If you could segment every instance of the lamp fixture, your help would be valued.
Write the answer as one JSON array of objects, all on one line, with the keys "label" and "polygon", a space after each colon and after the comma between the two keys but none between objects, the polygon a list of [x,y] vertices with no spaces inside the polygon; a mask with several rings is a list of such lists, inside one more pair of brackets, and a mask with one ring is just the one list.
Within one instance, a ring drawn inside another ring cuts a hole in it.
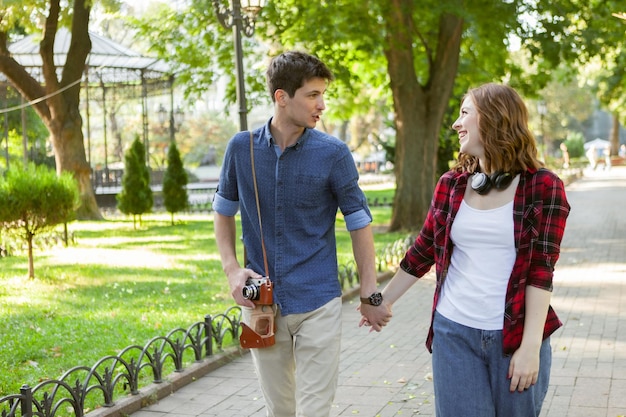
[{"label": "lamp fixture", "polygon": [[236,90],[237,88],[237,100],[239,109],[240,127],[241,132],[247,130],[247,108],[245,92],[243,61],[242,33],[249,37],[253,36],[255,29],[255,22],[258,15],[265,3],[265,0],[211,0],[218,20],[225,29],[233,28],[233,36],[235,51],[235,68],[237,79]]},{"label": "lamp fixture", "polygon": [[217,16],[220,23],[225,29],[229,29],[237,24],[238,19],[240,22],[240,29],[246,36],[250,37],[254,34],[256,18],[258,14],[265,5],[265,0],[212,0],[213,5]]}]

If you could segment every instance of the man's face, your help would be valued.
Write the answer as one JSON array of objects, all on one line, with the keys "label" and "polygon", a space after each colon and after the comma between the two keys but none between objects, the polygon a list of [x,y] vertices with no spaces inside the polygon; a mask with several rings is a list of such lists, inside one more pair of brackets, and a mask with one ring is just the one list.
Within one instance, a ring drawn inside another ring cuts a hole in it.
[{"label": "man's face", "polygon": [[296,90],[294,97],[289,97],[285,92],[283,97],[284,103],[284,109],[291,122],[299,127],[314,128],[320,119],[324,109],[325,105],[323,96],[327,87],[326,80],[322,78],[313,78],[304,82],[303,86]]}]

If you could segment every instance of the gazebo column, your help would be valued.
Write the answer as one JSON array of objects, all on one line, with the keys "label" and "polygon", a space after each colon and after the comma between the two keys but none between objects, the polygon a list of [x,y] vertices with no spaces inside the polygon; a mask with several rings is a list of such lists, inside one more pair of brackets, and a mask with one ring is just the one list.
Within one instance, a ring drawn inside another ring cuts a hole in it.
[{"label": "gazebo column", "polygon": [[103,128],[104,150],[104,161],[105,179],[106,177],[105,183],[108,184],[109,182],[108,157],[108,153],[107,130],[108,130],[107,125],[107,114],[106,87],[101,76],[100,82],[102,90],[103,115]]},{"label": "gazebo column", "polygon": [[148,106],[147,99],[147,83],[144,70],[141,70],[142,100],[142,117],[143,135],[143,139],[146,155],[146,164],[149,166],[149,128],[149,123],[147,111]]}]

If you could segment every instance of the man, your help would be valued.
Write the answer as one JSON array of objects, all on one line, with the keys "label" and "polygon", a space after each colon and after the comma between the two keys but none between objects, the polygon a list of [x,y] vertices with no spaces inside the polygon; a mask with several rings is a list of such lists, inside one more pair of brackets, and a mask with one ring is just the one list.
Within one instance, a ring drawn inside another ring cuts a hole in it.
[{"label": "man", "polygon": [[[255,304],[241,294],[248,278],[262,278],[265,274],[263,243],[267,253],[269,277],[274,285],[273,295],[276,308],[274,346],[251,350],[253,359],[267,407],[267,415],[274,417],[328,417],[337,386],[341,335],[341,288],[339,284],[335,236],[335,221],[338,208],[343,213],[350,235],[361,282],[362,313],[374,330],[378,330],[388,322],[390,313],[384,313],[376,282],[375,257],[370,212],[364,195],[358,184],[358,173],[349,149],[338,139],[314,129],[325,108],[323,95],[333,76],[327,66],[314,56],[300,52],[286,52],[272,59],[267,72],[267,84],[274,106],[274,116],[262,127],[253,132],[255,170],[260,208],[261,225],[259,225],[251,161],[249,132],[240,132],[231,139],[227,148],[213,207],[215,211],[215,234],[222,262],[234,300],[244,308],[244,319],[249,318]],[[241,266],[236,257],[236,235],[235,214],[240,210],[244,245],[247,252],[247,265]]]}]

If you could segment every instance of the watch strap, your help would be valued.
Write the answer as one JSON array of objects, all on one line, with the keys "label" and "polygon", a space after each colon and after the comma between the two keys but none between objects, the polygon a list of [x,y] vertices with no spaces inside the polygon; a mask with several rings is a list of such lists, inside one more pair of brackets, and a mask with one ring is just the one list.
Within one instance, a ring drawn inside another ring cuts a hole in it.
[{"label": "watch strap", "polygon": [[[382,302],[382,295],[380,292],[376,292],[374,293],[368,297],[360,297],[360,299],[361,303],[366,304],[377,306],[381,304]],[[372,298],[379,299],[379,302],[372,302]]]}]

